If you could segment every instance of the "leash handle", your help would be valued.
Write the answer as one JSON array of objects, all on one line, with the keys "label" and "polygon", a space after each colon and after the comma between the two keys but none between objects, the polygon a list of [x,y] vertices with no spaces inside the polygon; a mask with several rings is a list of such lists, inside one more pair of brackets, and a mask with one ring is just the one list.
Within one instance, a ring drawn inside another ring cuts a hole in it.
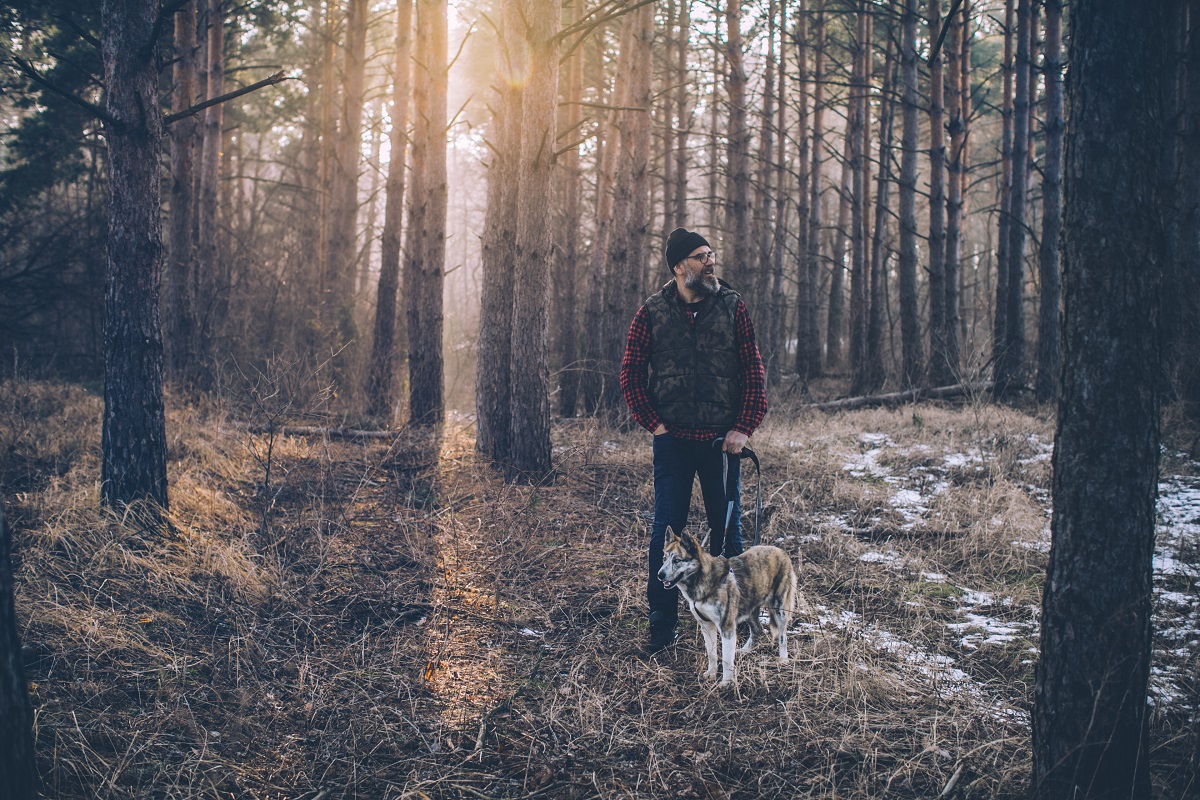
[{"label": "leash handle", "polygon": [[[743,447],[740,453],[731,456],[740,459],[749,458],[753,462],[757,475],[756,506],[755,528],[753,539],[753,545],[758,545],[760,537],[762,512],[762,486],[761,465],[759,459],[754,451],[748,447]],[[731,455],[723,450],[724,437],[717,437],[711,442],[711,446],[721,449],[723,460],[723,481],[728,507],[725,526],[726,530],[723,534],[727,532],[732,510],[732,502],[728,500],[730,493],[728,481],[728,459]]]}]

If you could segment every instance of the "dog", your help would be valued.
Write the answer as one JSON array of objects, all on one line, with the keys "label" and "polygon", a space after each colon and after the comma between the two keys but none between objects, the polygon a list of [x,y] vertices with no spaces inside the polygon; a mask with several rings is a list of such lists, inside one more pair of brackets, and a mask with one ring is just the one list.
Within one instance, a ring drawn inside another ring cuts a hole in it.
[{"label": "dog", "polygon": [[705,641],[708,662],[704,677],[711,680],[717,676],[717,643],[720,639],[722,670],[720,685],[725,686],[733,681],[737,623],[749,622],[750,637],[738,653],[748,652],[754,646],[756,633],[761,633],[759,610],[765,607],[769,613],[771,635],[778,643],[779,661],[784,664],[788,661],[787,629],[797,594],[797,579],[791,560],[781,548],[768,545],[753,546],[733,559],[709,555],[693,535],[685,531],[679,537],[668,527],[664,550],[664,561],[657,575],[667,589],[678,586],[699,626]]}]

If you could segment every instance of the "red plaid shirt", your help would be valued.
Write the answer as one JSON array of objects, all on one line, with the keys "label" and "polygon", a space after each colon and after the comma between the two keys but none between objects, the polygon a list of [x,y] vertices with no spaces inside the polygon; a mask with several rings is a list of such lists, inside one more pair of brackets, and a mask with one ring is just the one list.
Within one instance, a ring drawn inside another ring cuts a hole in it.
[{"label": "red plaid shirt", "polygon": [[[737,419],[732,429],[750,436],[758,426],[768,411],[765,389],[764,368],[757,346],[753,326],[745,305],[740,298],[735,306],[735,339],[740,367],[741,396]],[[650,355],[650,329],[648,313],[644,305],[638,310],[630,326],[620,376],[622,392],[636,422],[652,433],[663,422],[651,402],[648,391],[648,367]],[[701,441],[710,440],[725,434],[720,430],[668,426],[669,433],[679,438]]]}]

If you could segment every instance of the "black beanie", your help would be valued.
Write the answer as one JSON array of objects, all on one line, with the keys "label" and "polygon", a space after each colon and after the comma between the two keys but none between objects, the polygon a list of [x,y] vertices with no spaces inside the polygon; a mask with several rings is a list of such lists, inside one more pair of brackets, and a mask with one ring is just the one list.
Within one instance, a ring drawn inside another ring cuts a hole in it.
[{"label": "black beanie", "polygon": [[699,233],[680,227],[675,229],[668,235],[665,251],[665,256],[668,269],[673,271],[673,266],[679,263],[698,247],[705,246],[710,246],[707,240]]}]

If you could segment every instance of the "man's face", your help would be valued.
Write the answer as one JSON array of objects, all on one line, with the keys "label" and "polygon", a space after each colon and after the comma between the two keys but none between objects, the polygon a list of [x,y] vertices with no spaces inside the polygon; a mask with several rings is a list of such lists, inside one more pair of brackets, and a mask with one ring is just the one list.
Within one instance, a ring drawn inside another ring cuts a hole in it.
[{"label": "man's face", "polygon": [[691,291],[700,296],[715,294],[720,288],[715,277],[715,254],[709,246],[703,245],[694,250],[682,261],[677,266],[682,274],[684,285]]}]

